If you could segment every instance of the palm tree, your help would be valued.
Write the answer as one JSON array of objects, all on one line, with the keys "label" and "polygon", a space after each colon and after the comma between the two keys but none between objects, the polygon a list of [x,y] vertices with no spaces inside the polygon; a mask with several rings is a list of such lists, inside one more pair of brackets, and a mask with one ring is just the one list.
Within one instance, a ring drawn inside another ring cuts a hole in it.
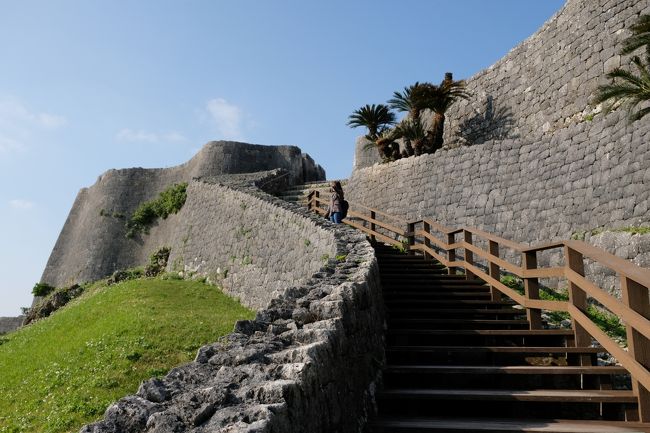
[{"label": "palm tree", "polygon": [[374,142],[383,161],[389,161],[399,159],[399,144],[395,141],[399,136],[399,132],[395,129],[385,128],[381,133]]},{"label": "palm tree", "polygon": [[429,83],[421,83],[417,82],[414,84],[404,88],[403,93],[395,91],[392,99],[388,100],[389,107],[401,112],[408,112],[410,116],[413,120],[419,120],[421,111],[427,108],[428,94]]},{"label": "palm tree", "polygon": [[375,141],[384,130],[390,125],[395,124],[395,114],[390,111],[389,107],[383,104],[366,105],[354,111],[352,115],[349,116],[348,126],[353,127],[358,127],[362,126],[368,128],[368,133],[365,137],[371,141]]},{"label": "palm tree", "polygon": [[636,68],[638,75],[621,68],[616,68],[606,75],[613,81],[609,84],[598,86],[595,103],[607,102],[606,112],[624,106],[629,112],[629,121],[633,122],[642,118],[650,113],[650,107],[647,106],[635,111],[638,105],[644,102],[650,101],[650,15],[641,15],[635,24],[631,27],[632,35],[624,40],[621,55],[629,54],[641,47],[645,47],[646,58],[644,63],[638,55],[631,58],[631,63]]},{"label": "palm tree", "polygon": [[405,148],[404,157],[415,155],[422,155],[427,137],[427,132],[421,121],[422,120],[404,119],[395,128],[398,138],[402,138],[404,140]]},{"label": "palm tree", "polygon": [[427,108],[433,112],[431,138],[429,141],[430,146],[427,151],[432,153],[443,146],[443,139],[445,116],[446,111],[459,99],[468,99],[471,95],[466,89],[466,85],[464,80],[454,81],[452,77],[452,73],[446,73],[444,78],[440,85],[429,85],[427,92]]}]

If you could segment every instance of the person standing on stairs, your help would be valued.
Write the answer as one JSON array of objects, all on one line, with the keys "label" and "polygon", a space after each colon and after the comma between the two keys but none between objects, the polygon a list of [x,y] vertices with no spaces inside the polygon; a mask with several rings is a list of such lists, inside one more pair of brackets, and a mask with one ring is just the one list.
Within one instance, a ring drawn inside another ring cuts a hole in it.
[{"label": "person standing on stairs", "polygon": [[330,190],[331,194],[330,201],[328,209],[328,215],[331,222],[338,224],[340,224],[342,219],[342,207],[344,199],[344,193],[341,185],[339,181],[332,181],[330,184]]}]

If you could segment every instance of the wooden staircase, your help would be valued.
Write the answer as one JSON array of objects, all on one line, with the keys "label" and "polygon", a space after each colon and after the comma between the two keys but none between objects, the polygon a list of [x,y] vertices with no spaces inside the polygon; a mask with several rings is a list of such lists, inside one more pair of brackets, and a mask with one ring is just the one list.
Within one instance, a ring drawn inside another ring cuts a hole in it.
[{"label": "wooden staircase", "polygon": [[394,248],[377,243],[376,252],[380,269],[387,315],[386,353],[387,365],[384,371],[384,389],[377,394],[378,416],[368,425],[372,433],[467,432],[648,432],[647,424],[638,423],[637,398],[629,388],[627,372],[623,367],[598,365],[597,354],[605,350],[598,347],[576,347],[573,330],[567,329],[530,329],[525,310],[508,299],[493,300],[488,286],[479,280],[467,280],[464,275],[451,274],[439,263],[414,255],[407,255]]}]

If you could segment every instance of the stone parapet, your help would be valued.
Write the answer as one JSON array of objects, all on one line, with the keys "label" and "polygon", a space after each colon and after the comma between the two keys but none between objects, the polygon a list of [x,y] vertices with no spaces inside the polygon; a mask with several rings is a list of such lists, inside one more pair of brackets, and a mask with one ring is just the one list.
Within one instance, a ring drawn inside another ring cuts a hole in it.
[{"label": "stone parapet", "polygon": [[188,188],[188,200],[174,224],[178,224],[172,243],[171,267],[176,262],[197,275],[224,274],[225,265],[228,271],[222,282],[226,291],[239,297],[243,304],[254,306],[266,305],[257,312],[256,320],[238,322],[233,333],[220,341],[201,348],[194,362],[175,368],[165,378],[145,381],[135,395],[126,397],[109,407],[103,420],[82,429],[82,433],[152,432],[190,431],[201,432],[360,432],[374,408],[374,390],[379,386],[380,370],[384,362],[383,339],[383,306],[374,250],[362,234],[341,225],[335,226],[297,206],[269,196],[240,178],[226,184],[226,178],[193,181]]}]

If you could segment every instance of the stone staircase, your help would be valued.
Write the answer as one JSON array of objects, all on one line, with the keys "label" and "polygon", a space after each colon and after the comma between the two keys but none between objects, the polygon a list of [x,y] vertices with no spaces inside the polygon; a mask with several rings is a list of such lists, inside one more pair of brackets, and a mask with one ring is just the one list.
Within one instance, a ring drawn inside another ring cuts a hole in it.
[{"label": "stone staircase", "polygon": [[450,275],[441,265],[418,256],[407,255],[387,246],[377,244],[376,249],[384,292],[388,324],[384,388],[377,395],[379,415],[369,426],[372,433],[469,432],[647,432],[647,424],[637,423],[637,398],[627,387],[627,373],[622,367],[598,365],[597,354],[604,349],[595,347],[575,347],[572,331],[567,329],[530,330],[524,310],[509,300],[493,301],[488,287],[481,280],[467,281],[463,275]]},{"label": "stone staircase", "polygon": [[[315,190],[320,192],[321,197],[328,197],[331,179],[328,181],[318,181],[295,185],[288,189],[281,192],[278,196],[286,201],[299,204],[303,206],[307,206],[307,197],[310,191]],[[347,184],[347,179],[341,179],[340,181],[344,191]]]}]

